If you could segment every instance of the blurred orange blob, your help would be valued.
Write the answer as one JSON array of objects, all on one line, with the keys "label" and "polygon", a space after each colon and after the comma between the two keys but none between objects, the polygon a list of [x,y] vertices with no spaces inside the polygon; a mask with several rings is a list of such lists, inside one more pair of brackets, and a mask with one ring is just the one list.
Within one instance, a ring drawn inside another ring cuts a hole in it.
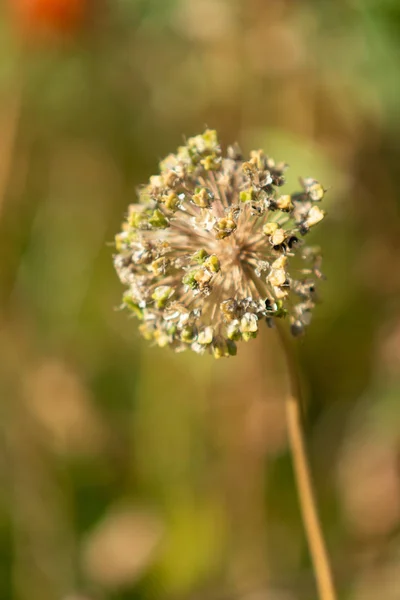
[{"label": "blurred orange blob", "polygon": [[51,34],[67,34],[74,33],[84,21],[88,5],[88,0],[9,0],[12,10],[16,17],[18,26],[20,26],[25,33],[36,34],[48,33]]}]

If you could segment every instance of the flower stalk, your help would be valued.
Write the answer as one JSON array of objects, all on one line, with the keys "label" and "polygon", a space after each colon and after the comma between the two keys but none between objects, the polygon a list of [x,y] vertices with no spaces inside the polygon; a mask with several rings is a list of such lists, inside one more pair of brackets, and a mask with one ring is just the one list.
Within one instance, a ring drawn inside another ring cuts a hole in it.
[{"label": "flower stalk", "polygon": [[302,395],[297,366],[293,356],[292,348],[282,327],[278,325],[277,330],[284,353],[288,369],[290,388],[285,400],[286,417],[289,443],[291,452],[303,523],[314,570],[320,600],[337,600],[333,582],[333,578],[316,502],[303,432],[301,401]]},{"label": "flower stalk", "polygon": [[139,202],[130,205],[121,231],[116,237],[115,267],[121,281],[127,288],[123,296],[123,306],[141,321],[139,328],[144,337],[160,347],[168,346],[177,351],[190,349],[200,354],[208,352],[218,358],[236,355],[238,341],[248,341],[256,337],[263,321],[270,327],[277,325],[288,365],[291,389],[286,401],[287,426],[303,519],[321,600],[336,600],[329,563],[316,506],[301,425],[300,386],[290,347],[280,324],[283,317],[289,318],[291,335],[300,336],[309,324],[317,300],[316,281],[322,278],[319,248],[305,246],[303,239],[326,215],[318,206],[325,194],[324,188],[313,178],[300,179],[301,190],[291,194],[279,192],[285,181],[286,163],[277,163],[261,150],[253,151],[247,161],[236,143],[223,155],[215,130],[206,130],[203,134],[189,138],[186,144],[160,162],[160,172],[139,190]]}]

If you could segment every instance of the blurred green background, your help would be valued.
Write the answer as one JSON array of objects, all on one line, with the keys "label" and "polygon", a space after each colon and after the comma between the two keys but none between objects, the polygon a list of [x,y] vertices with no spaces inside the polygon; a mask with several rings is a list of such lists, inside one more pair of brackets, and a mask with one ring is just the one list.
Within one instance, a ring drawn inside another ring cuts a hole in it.
[{"label": "blurred green background", "polygon": [[118,310],[122,288],[112,268],[112,241],[137,187],[157,171],[158,160],[181,144],[184,135],[200,133],[206,125],[218,130],[224,147],[237,139],[247,153],[255,146],[290,164],[288,188],[294,188],[298,175],[317,177],[328,190],[325,205],[329,215],[313,237],[323,248],[327,281],[320,286],[323,298],[306,338],[297,344],[307,402],[307,436],[319,504],[340,597],[354,600],[400,599],[400,194],[398,184],[400,157],[400,3],[396,0],[9,0],[2,3],[0,30],[0,596],[3,600],[264,600],[313,600],[317,596],[299,511],[285,429],[283,399],[287,379],[284,363],[273,330],[239,349],[238,358],[221,361],[151,348],[138,337],[136,323]]}]

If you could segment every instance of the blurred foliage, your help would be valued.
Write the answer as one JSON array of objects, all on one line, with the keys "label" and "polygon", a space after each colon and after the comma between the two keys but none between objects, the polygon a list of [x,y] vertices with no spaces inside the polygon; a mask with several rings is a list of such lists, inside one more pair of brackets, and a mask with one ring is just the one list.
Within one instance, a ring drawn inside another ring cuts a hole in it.
[{"label": "blurred foliage", "polygon": [[96,600],[260,598],[298,600],[316,597],[286,443],[282,396],[287,377],[273,331],[243,349],[237,358],[217,364],[205,357],[176,356],[140,342],[134,325],[118,309],[122,289],[112,269],[112,239],[137,186],[156,170],[158,160],[205,125],[217,128],[225,145],[237,139],[246,151],[258,145],[276,158],[290,162],[289,184],[294,186],[297,175],[319,177],[327,189],[328,217],[314,241],[323,246],[327,279],[313,326],[298,347],[308,405],[308,440],[322,516],[341,597],[356,600],[400,598],[400,426],[399,193],[396,180],[400,154],[399,94],[400,90],[400,7],[397,0],[282,0],[82,0],[82,16],[66,17],[65,0],[38,0],[26,1],[8,0],[2,5],[0,28],[0,445],[0,598],[22,600]]}]

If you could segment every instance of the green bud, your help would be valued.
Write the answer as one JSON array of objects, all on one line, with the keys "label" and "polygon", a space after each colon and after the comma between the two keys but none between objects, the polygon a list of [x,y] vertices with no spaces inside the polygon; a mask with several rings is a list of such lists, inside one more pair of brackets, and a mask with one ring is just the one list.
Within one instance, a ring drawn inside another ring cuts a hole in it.
[{"label": "green bud", "polygon": [[193,326],[187,325],[189,326],[184,327],[181,332],[181,340],[186,343],[192,343],[196,338],[196,330],[194,326]]},{"label": "green bud", "polygon": [[147,186],[139,190],[138,197],[140,205],[141,204],[148,204],[151,202],[152,198],[149,191],[149,186]]},{"label": "green bud", "polygon": [[153,291],[152,297],[155,301],[156,305],[159,309],[165,308],[168,301],[174,293],[174,291],[171,287],[167,286],[159,286]]},{"label": "green bud", "polygon": [[175,324],[171,324],[168,328],[167,330],[167,334],[172,337],[176,335],[177,331],[177,326]]},{"label": "green bud", "polygon": [[221,162],[219,157],[214,153],[203,158],[200,162],[204,169],[208,171],[217,170],[220,166]]},{"label": "green bud", "polygon": [[238,315],[238,308],[237,303],[234,298],[230,298],[227,300],[223,301],[220,305],[220,309],[223,314],[225,320],[229,322],[233,321]]},{"label": "green bud", "polygon": [[159,276],[163,274],[165,274],[165,272],[169,264],[168,258],[164,257],[160,257],[152,262],[151,264],[151,268],[154,274],[154,275]]},{"label": "green bud", "polygon": [[237,227],[235,221],[229,216],[222,218],[218,220],[216,224],[217,234],[217,239],[223,239],[227,237],[233,233]]},{"label": "green bud", "polygon": [[196,281],[195,274],[196,276],[196,271],[191,271],[187,273],[186,273],[182,279],[182,283],[187,286],[194,290],[198,288],[198,282]]},{"label": "green bud", "polygon": [[292,200],[290,195],[282,195],[276,200],[276,204],[279,209],[283,211],[289,211],[293,209],[293,205]]},{"label": "green bud", "polygon": [[130,292],[126,292],[123,296],[123,302],[128,309],[132,311],[135,315],[135,316],[141,320],[143,319],[143,310],[132,298],[129,293]]},{"label": "green bud", "polygon": [[229,356],[229,354],[228,347],[226,342],[223,338],[219,337],[213,341],[213,354],[216,359],[218,359],[224,357]]},{"label": "green bud", "polygon": [[128,223],[131,228],[136,229],[143,229],[147,226],[148,222],[148,217],[145,212],[141,212],[136,210],[135,211],[131,211],[128,218]]},{"label": "green bud", "polygon": [[123,251],[126,247],[127,237],[125,232],[118,234],[115,237],[115,246],[117,251],[119,252]]},{"label": "green bud", "polygon": [[140,235],[137,231],[130,228],[128,223],[124,223],[123,230],[121,234],[118,235],[121,237],[116,238],[116,244],[120,245],[122,251],[130,248],[133,242],[137,241]]},{"label": "green bud", "polygon": [[265,235],[270,236],[274,234],[277,229],[279,229],[279,227],[278,223],[274,222],[267,222],[263,227],[263,232]]},{"label": "green bud", "polygon": [[238,341],[241,339],[242,335],[240,329],[240,325],[239,321],[235,319],[235,320],[228,324],[227,329],[227,338],[233,341]]},{"label": "green bud", "polygon": [[170,193],[162,199],[163,203],[168,210],[172,211],[176,211],[179,205],[179,200],[178,196],[174,193]]},{"label": "green bud", "polygon": [[148,341],[152,340],[154,337],[155,332],[153,328],[147,323],[144,323],[139,326],[139,330],[142,336]]},{"label": "green bud", "polygon": [[206,259],[204,263],[204,267],[208,269],[210,271],[214,273],[218,273],[220,270],[220,262],[218,258],[215,254],[213,254]]},{"label": "green bud", "polygon": [[243,340],[247,342],[248,341],[251,339],[255,339],[257,337],[257,333],[259,332],[255,331],[257,332],[243,332],[242,337]]},{"label": "green bud", "polygon": [[169,222],[167,218],[165,216],[159,209],[155,209],[149,219],[149,223],[152,227],[157,228],[163,229],[169,227]]},{"label": "green bud", "polygon": [[212,275],[209,270],[203,267],[198,268],[194,273],[194,278],[197,283],[201,289],[202,289],[209,284],[212,278]]},{"label": "green bud", "polygon": [[178,159],[184,162],[189,161],[190,159],[190,155],[189,150],[187,146],[182,146],[178,147],[177,155]]},{"label": "green bud", "polygon": [[205,189],[206,188],[201,188],[197,193],[193,194],[192,199],[193,203],[197,206],[201,208],[208,208],[210,205],[212,198],[212,194]]},{"label": "green bud", "polygon": [[255,199],[256,195],[253,188],[251,187],[246,190],[241,191],[239,197],[240,197],[240,201],[244,203]]},{"label": "green bud", "polygon": [[217,148],[218,144],[218,139],[216,130],[207,129],[203,134],[202,137],[207,147],[208,148],[213,149]]},{"label": "green bud", "polygon": [[166,347],[169,343],[169,337],[166,332],[161,330],[157,329],[154,333],[153,337],[159,347]]},{"label": "green bud", "polygon": [[277,308],[276,309],[274,313],[274,316],[278,318],[282,318],[286,317],[288,311],[284,308],[283,309],[283,304],[282,300],[277,300],[276,303]]},{"label": "green bud", "polygon": [[213,328],[209,326],[210,327],[207,327],[198,334],[198,342],[202,345],[207,345],[211,343],[213,339],[213,335],[214,333]]},{"label": "green bud", "polygon": [[203,134],[192,137],[188,139],[188,143],[187,147],[191,153],[204,154],[217,151],[219,150],[218,143],[217,134],[215,130],[211,130],[207,129]]},{"label": "green bud", "polygon": [[229,339],[227,340],[226,340],[228,352],[229,356],[236,356],[237,352],[237,347],[234,341],[233,341]]},{"label": "green bud", "polygon": [[203,264],[204,262],[209,256],[205,249],[201,249],[199,250],[193,254],[191,258],[192,262],[194,262],[199,264]]},{"label": "green bud", "polygon": [[312,201],[317,202],[321,201],[324,196],[325,191],[322,185],[317,181],[311,178],[306,178],[301,180],[304,188],[307,193]]}]

